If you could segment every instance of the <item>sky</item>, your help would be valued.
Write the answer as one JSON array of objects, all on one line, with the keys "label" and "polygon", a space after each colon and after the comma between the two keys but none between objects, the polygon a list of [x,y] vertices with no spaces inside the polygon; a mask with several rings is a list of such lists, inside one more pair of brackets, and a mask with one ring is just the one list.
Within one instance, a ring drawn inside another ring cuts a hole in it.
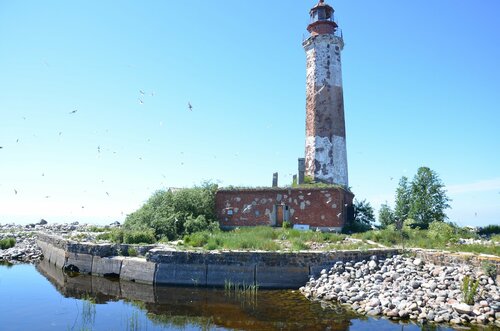
[{"label": "sky", "polygon": [[[284,1],[250,0],[133,1],[129,0],[43,1],[0,1],[0,211],[0,224],[36,222],[42,218],[50,222],[108,223],[122,220],[146,201],[155,190],[171,187],[189,187],[210,179],[222,186],[270,186],[273,172],[279,172],[280,185],[288,185],[297,171],[297,158],[304,156],[305,134],[305,53],[302,46],[313,0]],[[427,166],[439,174],[452,201],[448,219],[461,225],[500,224],[500,19],[500,1],[494,0],[389,1],[329,0],[346,41],[342,57],[349,179],[349,185],[359,200],[367,199],[377,211],[382,203],[394,204],[394,195],[400,176],[413,177],[420,166]]]}]

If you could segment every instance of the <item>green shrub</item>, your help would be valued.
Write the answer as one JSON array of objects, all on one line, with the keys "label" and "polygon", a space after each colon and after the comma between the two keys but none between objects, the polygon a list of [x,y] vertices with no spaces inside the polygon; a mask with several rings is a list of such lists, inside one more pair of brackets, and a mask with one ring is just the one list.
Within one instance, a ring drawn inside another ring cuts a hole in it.
[{"label": "green shrub", "polygon": [[127,244],[152,244],[156,242],[156,239],[153,231],[151,230],[145,230],[141,231],[124,231],[123,236],[123,242]]},{"label": "green shrub", "polygon": [[118,228],[112,228],[111,231],[99,234],[96,237],[97,240],[101,240],[110,241],[116,243],[123,243],[124,241],[124,232],[122,229]]},{"label": "green shrub", "polygon": [[455,230],[451,225],[444,222],[436,221],[429,224],[428,235],[429,239],[436,240],[442,242],[448,241],[454,236]]},{"label": "green shrub", "polygon": [[7,238],[0,240],[0,249],[8,249],[15,246],[16,242],[15,238],[10,238],[12,237],[8,238]]},{"label": "green shrub", "polygon": [[212,231],[211,232],[219,230],[219,226],[218,222],[210,222],[206,219],[204,215],[199,215],[198,217],[194,218],[192,215],[188,216],[184,225],[186,235],[187,234],[189,234],[206,230]]},{"label": "green shrub", "polygon": [[198,232],[188,235],[187,234],[184,238],[184,242],[189,245],[193,247],[202,247],[207,244],[210,237],[210,233],[206,232]]},{"label": "green shrub", "polygon": [[468,275],[464,277],[462,285],[462,293],[464,302],[469,305],[473,305],[474,304],[477,291],[479,284],[479,279],[475,280],[471,278]]},{"label": "green shrub", "polygon": [[128,256],[133,257],[139,256],[138,255],[138,251],[133,247],[129,247],[128,250]]},{"label": "green shrub", "polygon": [[282,228],[287,229],[293,228],[292,227],[292,226],[291,222],[285,221],[283,221]]},{"label": "green shrub", "polygon": [[153,229],[156,239],[165,239],[172,240],[180,238],[186,234],[204,230],[215,230],[220,226],[216,223],[215,204],[215,195],[218,187],[216,184],[204,183],[203,185],[177,191],[159,191],[153,194],[149,200],[139,209],[127,217],[124,224],[125,229],[135,231]]}]

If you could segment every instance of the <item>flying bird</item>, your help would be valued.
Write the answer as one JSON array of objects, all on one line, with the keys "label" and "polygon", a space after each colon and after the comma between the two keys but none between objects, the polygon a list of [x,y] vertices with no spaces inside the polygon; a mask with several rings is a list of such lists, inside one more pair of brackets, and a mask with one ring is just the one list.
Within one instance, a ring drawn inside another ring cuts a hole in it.
[{"label": "flying bird", "polygon": [[16,196],[18,193],[18,192],[15,188],[14,191]]},{"label": "flying bird", "polygon": [[188,102],[188,107],[191,112],[193,108],[190,102]]},{"label": "flying bird", "polygon": [[74,110],[68,113],[70,114],[74,114],[79,110],[77,109]]},{"label": "flying bird", "polygon": [[98,146],[97,149],[98,153],[102,152],[101,151],[100,146]]},{"label": "flying bird", "polygon": [[143,100],[139,99],[139,102],[142,106],[144,104]]},{"label": "flying bird", "polygon": [[146,93],[142,90],[139,90],[140,94],[144,95]]},{"label": "flying bird", "polygon": [[107,196],[110,196],[108,192],[105,192]]}]

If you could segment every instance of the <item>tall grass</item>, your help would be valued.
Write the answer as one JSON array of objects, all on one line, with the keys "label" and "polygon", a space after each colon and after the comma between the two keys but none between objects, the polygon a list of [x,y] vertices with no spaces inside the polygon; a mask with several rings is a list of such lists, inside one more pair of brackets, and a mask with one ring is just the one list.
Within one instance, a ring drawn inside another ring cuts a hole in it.
[{"label": "tall grass", "polygon": [[386,229],[369,231],[367,232],[354,234],[353,237],[360,239],[374,241],[387,246],[397,246],[421,248],[434,249],[444,249],[452,251],[457,251],[490,254],[500,256],[500,245],[488,245],[474,244],[466,245],[457,243],[459,238],[477,238],[477,235],[462,228],[457,227],[451,224],[440,222],[434,222],[430,224],[428,231],[417,228],[412,228],[409,223],[403,227],[402,231],[397,231],[394,226],[390,225]]},{"label": "tall grass", "polygon": [[310,243],[340,243],[345,239],[345,235],[330,233],[326,233],[311,231],[301,231],[292,229],[274,228],[266,226],[242,228],[227,232],[219,231],[214,232],[204,231],[191,234],[184,237],[184,244],[193,247],[201,247],[208,250],[221,249],[246,250],[253,250],[276,251],[282,249],[281,242],[285,241],[289,242],[292,250],[305,250],[310,249]]},{"label": "tall grass", "polygon": [[258,294],[259,286],[255,284],[235,283],[229,280],[225,280],[225,284],[224,288],[226,296],[227,295],[234,295],[238,297],[246,297],[255,298]]}]

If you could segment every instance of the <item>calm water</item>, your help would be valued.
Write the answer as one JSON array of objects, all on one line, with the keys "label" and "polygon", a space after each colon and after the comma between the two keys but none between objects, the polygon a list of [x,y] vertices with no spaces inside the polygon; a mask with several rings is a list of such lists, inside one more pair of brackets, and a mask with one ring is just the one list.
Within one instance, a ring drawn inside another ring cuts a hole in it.
[{"label": "calm water", "polygon": [[453,330],[449,328],[425,328],[410,324],[397,324],[381,319],[368,319],[354,315],[339,307],[323,307],[318,303],[311,303],[298,293],[290,291],[269,291],[259,290],[257,297],[226,292],[222,289],[156,287],[121,281],[114,281],[98,277],[84,276],[71,277],[45,263],[35,266],[30,265],[0,266],[0,330],[182,330],[385,330]]}]

